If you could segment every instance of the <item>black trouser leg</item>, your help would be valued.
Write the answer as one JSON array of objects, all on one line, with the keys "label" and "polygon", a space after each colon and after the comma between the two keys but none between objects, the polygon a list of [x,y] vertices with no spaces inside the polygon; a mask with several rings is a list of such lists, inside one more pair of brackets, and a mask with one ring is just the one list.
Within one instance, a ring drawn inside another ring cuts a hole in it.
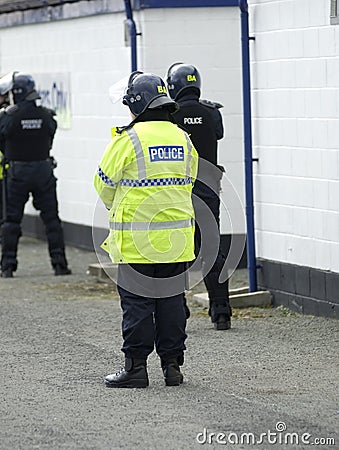
[{"label": "black trouser leg", "polygon": [[1,266],[2,272],[11,267],[15,271],[18,265],[17,256],[18,243],[21,235],[21,223],[24,211],[24,208],[29,196],[29,187],[23,178],[14,176],[14,169],[12,166],[8,171],[6,187],[7,188],[6,197],[6,216],[2,225],[2,249]]},{"label": "black trouser leg", "polygon": [[5,222],[2,226],[2,246],[1,269],[3,272],[10,268],[14,271],[18,270],[17,269],[17,251],[19,239],[21,235],[21,228],[19,224],[9,222]]},{"label": "black trouser leg", "polygon": [[232,314],[229,302],[229,280],[227,279],[224,281],[220,282],[220,278],[224,264],[224,260],[222,256],[223,255],[219,255],[216,262],[210,271],[204,276],[204,280],[207,290],[209,298],[210,307],[209,312],[212,322],[216,322],[219,314],[226,314],[229,318]]},{"label": "black trouser leg", "polygon": [[156,338],[156,350],[161,359],[161,365],[163,372],[166,386],[179,386],[183,381],[183,375],[181,374],[179,366],[183,364],[184,360],[185,341],[187,337],[185,330],[187,314],[185,310],[184,294],[173,297],[161,299],[157,299],[156,304],[156,309],[155,318],[156,328],[155,332]]},{"label": "black trouser leg", "polygon": [[58,211],[58,204],[56,192],[56,180],[49,164],[48,163],[41,165],[40,170],[43,172],[44,184],[35,186],[32,192],[33,196],[33,204],[36,209],[40,211],[40,216],[45,226],[47,240],[51,263],[54,269],[58,265],[66,268],[68,264],[65,254],[65,248],[63,231]]},{"label": "black trouser leg", "polygon": [[220,244],[219,219],[220,213],[220,198],[216,195],[211,194],[201,198],[197,198],[195,202],[195,211],[197,224],[195,238],[196,253],[202,260],[202,268],[204,281],[209,297],[209,312],[212,322],[217,322],[221,320],[229,322],[232,314],[231,308],[229,302],[229,284],[228,279],[221,279],[224,275],[226,257],[221,253]]},{"label": "black trouser leg", "polygon": [[178,357],[183,358],[184,350],[186,349],[185,342],[187,336],[185,332],[186,324],[186,315],[184,305],[184,299],[183,294],[163,299],[160,298],[156,300],[155,319],[155,337],[156,351],[162,360],[166,360],[172,357]]},{"label": "black trouser leg", "polygon": [[118,291],[120,296],[123,315],[122,322],[122,329],[123,343],[122,350],[125,354],[127,358],[147,358],[154,348],[154,321],[153,316],[155,308],[155,301],[146,297],[140,297],[118,286]]}]

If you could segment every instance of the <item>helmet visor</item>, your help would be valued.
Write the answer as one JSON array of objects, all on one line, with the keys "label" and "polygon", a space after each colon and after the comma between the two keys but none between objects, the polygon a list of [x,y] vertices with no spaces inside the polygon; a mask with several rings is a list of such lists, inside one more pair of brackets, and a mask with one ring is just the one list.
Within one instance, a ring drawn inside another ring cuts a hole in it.
[{"label": "helmet visor", "polygon": [[112,103],[114,104],[122,101],[124,95],[126,91],[130,77],[126,76],[115,83],[109,87],[109,97]]}]

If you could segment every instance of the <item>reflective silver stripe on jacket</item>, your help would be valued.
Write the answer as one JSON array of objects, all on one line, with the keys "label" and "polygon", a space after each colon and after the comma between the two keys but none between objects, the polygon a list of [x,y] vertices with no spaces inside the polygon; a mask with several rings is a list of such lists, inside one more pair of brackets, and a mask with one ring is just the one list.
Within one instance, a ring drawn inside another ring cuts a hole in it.
[{"label": "reflective silver stripe on jacket", "polygon": [[142,179],[146,178],[146,166],[144,158],[144,155],[141,143],[138,136],[136,132],[133,128],[126,129],[128,134],[134,147],[136,155],[136,159],[138,170],[138,179]]},{"label": "reflective silver stripe on jacket", "polygon": [[193,219],[189,219],[185,220],[172,221],[160,222],[110,222],[110,229],[117,231],[138,231],[157,230],[176,229],[192,227],[194,222]]},{"label": "reflective silver stripe on jacket", "polygon": [[188,153],[186,161],[186,176],[189,177],[190,177],[190,166],[192,155],[192,144],[190,139],[187,133],[185,131],[185,135],[187,143]]}]

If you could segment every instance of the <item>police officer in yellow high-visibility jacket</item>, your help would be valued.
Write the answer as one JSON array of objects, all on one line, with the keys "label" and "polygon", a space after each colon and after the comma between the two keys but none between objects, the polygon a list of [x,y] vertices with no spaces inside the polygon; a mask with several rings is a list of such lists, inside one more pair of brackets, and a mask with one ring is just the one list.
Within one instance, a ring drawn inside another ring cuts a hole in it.
[{"label": "police officer in yellow high-visibility jacket", "polygon": [[123,345],[122,350],[125,355],[125,368],[115,374],[108,375],[104,380],[107,387],[145,387],[149,385],[146,364],[148,356],[155,348],[160,358],[166,385],[178,385],[184,381],[179,366],[183,365],[186,335],[186,320],[184,306],[185,273],[188,262],[194,260],[194,213],[191,196],[192,188],[197,172],[197,153],[187,133],[173,123],[171,113],[177,109],[176,103],[168,97],[163,80],[157,75],[133,71],[130,77],[126,94],[122,100],[130,109],[133,120],[128,126],[114,131],[112,140],[106,148],[94,180],[96,190],[109,211],[110,235],[104,244],[113,262],[119,264],[118,275],[118,287],[123,315],[122,325]]}]

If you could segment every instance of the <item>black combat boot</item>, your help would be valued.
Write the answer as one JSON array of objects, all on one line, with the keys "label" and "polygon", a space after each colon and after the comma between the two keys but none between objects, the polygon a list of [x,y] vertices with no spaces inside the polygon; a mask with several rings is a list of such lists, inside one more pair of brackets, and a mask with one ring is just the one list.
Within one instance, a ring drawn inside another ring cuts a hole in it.
[{"label": "black combat boot", "polygon": [[1,277],[4,278],[11,278],[13,277],[13,273],[14,269],[11,267],[9,267],[1,271]]},{"label": "black combat boot", "polygon": [[161,364],[164,376],[164,378],[166,386],[179,386],[182,382],[183,384],[183,376],[180,370],[178,359],[174,357],[166,360],[161,359]]},{"label": "black combat boot", "polygon": [[232,310],[230,305],[228,299],[222,298],[215,298],[212,300],[210,300],[210,304],[209,313],[211,320],[214,325],[214,329],[219,330],[227,330],[231,328],[231,322]]},{"label": "black combat boot", "polygon": [[219,315],[216,322],[214,322],[214,329],[219,330],[227,330],[231,328],[231,319],[229,316],[222,314],[220,315]]},{"label": "black combat boot", "polygon": [[68,267],[57,264],[54,268],[55,276],[58,276],[67,275],[71,274],[71,270]]},{"label": "black combat boot", "polygon": [[68,265],[64,250],[60,249],[56,249],[58,250],[53,250],[51,253],[51,260],[52,266],[54,270],[55,276],[60,276],[67,275],[71,274],[71,270],[68,267]]},{"label": "black combat boot", "polygon": [[105,379],[105,383],[106,387],[115,388],[146,388],[149,384],[148,376],[147,372],[146,359],[126,358],[125,361],[125,368],[114,374],[107,375]]}]

